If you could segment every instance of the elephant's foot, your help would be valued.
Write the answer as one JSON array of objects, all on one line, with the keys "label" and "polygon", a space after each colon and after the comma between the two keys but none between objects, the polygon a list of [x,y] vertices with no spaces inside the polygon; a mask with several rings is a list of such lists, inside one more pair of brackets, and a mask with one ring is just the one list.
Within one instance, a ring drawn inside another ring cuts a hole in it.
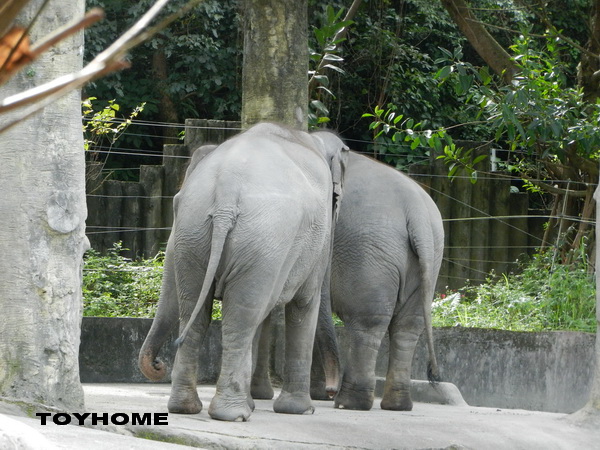
[{"label": "elephant's foot", "polygon": [[176,392],[172,392],[168,402],[168,410],[170,413],[183,414],[196,414],[201,412],[202,408],[202,403],[198,396],[196,389],[191,389],[179,390]]},{"label": "elephant's foot", "polygon": [[266,378],[255,379],[253,378],[251,386],[251,394],[252,398],[257,399],[262,399],[269,400],[274,397],[274,391],[271,384],[270,379]]},{"label": "elephant's foot", "polygon": [[273,409],[276,413],[293,414],[313,414],[315,409],[312,404],[310,396],[306,393],[291,393],[283,390],[274,403]]},{"label": "elephant's foot", "polygon": [[354,385],[350,385],[346,383],[342,383],[342,387],[334,400],[334,407],[339,409],[362,410],[371,410],[374,400],[374,388],[359,388]]},{"label": "elephant's foot", "polygon": [[208,413],[211,418],[216,420],[236,422],[243,421],[248,421],[252,412],[254,409],[254,403],[252,398],[242,399],[227,397],[222,394],[217,393],[213,398],[208,409]]},{"label": "elephant's foot", "polygon": [[410,396],[410,390],[406,388],[399,388],[395,389],[385,389],[383,397],[381,403],[381,408],[386,410],[403,411],[411,411],[413,408],[413,404],[412,400]]}]

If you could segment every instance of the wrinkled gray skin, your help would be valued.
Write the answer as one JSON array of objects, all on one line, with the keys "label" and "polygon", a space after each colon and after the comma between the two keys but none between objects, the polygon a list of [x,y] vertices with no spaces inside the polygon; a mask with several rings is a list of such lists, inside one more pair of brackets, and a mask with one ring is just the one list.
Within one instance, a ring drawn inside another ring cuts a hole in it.
[{"label": "wrinkled gray skin", "polygon": [[222,336],[223,342],[222,366],[214,397],[208,411],[211,418],[232,421],[248,419],[254,406],[250,393],[253,341],[261,323],[275,306],[285,303],[286,327],[286,361],[283,389],[273,406],[276,412],[300,414],[313,412],[309,391],[310,366],[322,281],[330,257],[334,190],[341,191],[343,167],[349,152],[340,140],[325,149],[322,141],[313,139],[310,135],[273,124],[260,124],[214,148],[204,146],[192,161],[181,190],[174,200],[175,218],[166,253],[162,289],[157,314],[139,355],[139,367],[146,377],[157,381],[164,376],[166,369],[156,356],[174,326],[180,324],[179,346],[172,373],[172,387],[168,406],[169,412],[191,414],[200,412],[203,406],[196,392],[197,363],[201,344],[209,322],[212,298],[221,298],[223,302]]},{"label": "wrinkled gray skin", "polygon": [[[339,408],[369,410],[372,406],[374,399],[376,357],[385,332],[389,330],[390,338],[389,364],[381,407],[392,410],[411,410],[410,383],[412,360],[419,335],[425,329],[429,355],[429,378],[434,379],[439,375],[433,348],[431,318],[431,304],[442,259],[444,235],[442,221],[439,211],[427,193],[414,181],[396,170],[367,158],[351,152],[344,180],[344,196],[335,230],[331,269],[330,288],[324,285],[315,345],[311,394],[314,399],[325,399],[334,395],[338,389],[336,376],[339,365],[337,344],[332,334],[331,309],[345,322],[345,363],[340,390],[335,398],[335,406]],[[263,368],[266,364],[259,362],[253,380],[255,398],[268,398],[268,374]],[[268,347],[261,347],[260,359],[266,358]],[[323,367],[325,371],[326,385],[322,381]]]}]

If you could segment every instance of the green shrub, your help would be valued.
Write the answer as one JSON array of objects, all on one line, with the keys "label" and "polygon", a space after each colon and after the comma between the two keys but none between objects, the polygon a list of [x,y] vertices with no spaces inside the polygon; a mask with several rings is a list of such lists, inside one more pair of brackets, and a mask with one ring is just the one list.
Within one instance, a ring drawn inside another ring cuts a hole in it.
[{"label": "green shrub", "polygon": [[[518,331],[568,330],[576,331],[596,332],[595,305],[595,284],[586,258],[585,248],[576,254],[570,255],[571,263],[553,264],[553,255],[549,252],[542,252],[521,264],[519,272],[498,277],[492,274],[485,283],[477,286],[467,286],[457,291],[450,291],[438,296],[433,302],[433,326],[456,326],[500,329]],[[163,270],[164,254],[160,252],[156,257],[139,261],[134,261],[123,256],[121,243],[117,243],[105,256],[93,250],[87,252],[84,259],[83,287],[85,316],[118,317],[154,317],[159,297]],[[214,300],[212,320],[222,319],[222,306],[220,301]],[[335,325],[342,325],[338,317],[334,316]]]},{"label": "green shrub", "polygon": [[[136,261],[122,256],[122,245],[119,241],[104,256],[92,249],[87,252],[84,258],[83,283],[84,316],[109,317],[138,317],[153,318],[156,312],[162,281],[164,258],[164,253],[160,252],[153,258]],[[221,320],[222,316],[221,300],[213,300],[212,320]]]},{"label": "green shrub", "polygon": [[164,254],[160,253],[154,258],[137,261],[122,256],[123,249],[121,243],[116,243],[107,255],[102,255],[94,250],[89,250],[84,257],[83,284],[84,316],[119,317],[154,317],[159,296],[162,278]]},{"label": "green shrub", "polygon": [[595,299],[595,286],[593,274],[590,273],[584,250],[580,252],[569,264],[554,264],[552,252],[541,252],[522,264],[519,272],[499,277],[491,277],[484,283],[478,286],[470,286],[438,296],[433,303],[433,326],[457,326],[501,329],[519,331],[568,330],[576,331],[596,332]]}]

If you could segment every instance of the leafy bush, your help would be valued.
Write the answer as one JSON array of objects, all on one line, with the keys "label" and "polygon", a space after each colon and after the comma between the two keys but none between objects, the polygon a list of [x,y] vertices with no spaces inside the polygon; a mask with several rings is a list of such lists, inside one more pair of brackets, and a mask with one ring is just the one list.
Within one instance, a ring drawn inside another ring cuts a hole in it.
[{"label": "leafy bush", "polygon": [[154,317],[159,296],[162,278],[164,253],[160,253],[154,258],[138,261],[134,261],[121,255],[123,249],[121,243],[116,243],[107,255],[102,255],[94,250],[89,250],[84,257],[83,284],[84,316],[119,317]]},{"label": "leafy bush", "polygon": [[479,286],[468,286],[460,290],[440,295],[433,303],[433,326],[457,326],[501,329],[519,331],[567,330],[575,331],[596,332],[595,299],[595,285],[593,276],[590,272],[584,250],[569,264],[554,264],[551,252],[541,252],[522,265],[520,273],[491,278]]},{"label": "leafy bush", "polygon": [[[151,318],[155,317],[162,282],[164,259],[164,253],[160,252],[153,258],[136,261],[122,256],[123,245],[118,241],[105,256],[92,249],[87,252],[84,258],[83,283],[84,316],[109,317],[140,317]],[[213,300],[212,320],[222,320],[222,306],[220,300]]]},{"label": "leafy bush", "polygon": [[[593,276],[590,272],[584,247],[576,254],[570,255],[572,261],[567,264],[553,264],[552,252],[541,252],[522,264],[519,272],[498,277],[491,275],[486,282],[478,286],[468,286],[458,291],[452,291],[439,295],[433,302],[433,326],[456,326],[500,329],[518,331],[566,330],[596,332],[595,305],[595,288]],[[119,242],[104,256],[93,250],[88,251],[84,260],[83,292],[84,296],[84,316],[119,317],[154,317],[159,296],[163,270],[164,254],[160,253],[154,258],[138,261],[134,261],[121,255],[123,248]],[[220,301],[214,300],[212,320],[222,319],[222,306]],[[335,325],[344,325],[335,315],[334,319]]]}]

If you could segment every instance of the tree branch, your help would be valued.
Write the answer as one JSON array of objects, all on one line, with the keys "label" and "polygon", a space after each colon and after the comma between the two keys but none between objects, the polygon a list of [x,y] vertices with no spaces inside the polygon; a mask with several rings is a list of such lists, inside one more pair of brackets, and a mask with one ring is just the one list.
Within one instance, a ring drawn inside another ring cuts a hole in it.
[{"label": "tree branch", "polygon": [[504,49],[489,33],[477,18],[473,14],[464,0],[440,0],[452,19],[473,47],[482,58],[497,74],[502,76],[505,82],[509,83],[517,71],[517,67],[511,57]]},{"label": "tree branch", "polygon": [[[0,114],[4,112],[35,103],[49,97],[54,100],[70,91],[81,87],[90,81],[111,72],[128,67],[129,63],[123,59],[127,51],[149,38],[200,3],[205,0],[191,0],[185,6],[163,20],[155,26],[145,31],[149,24],[170,0],[158,0],[135,24],[118,39],[80,71],[63,76],[44,84],[6,98],[0,101]],[[0,128],[0,133],[13,126],[24,118],[30,116],[46,106],[49,102],[44,102],[24,112],[24,116],[9,123]]]}]

